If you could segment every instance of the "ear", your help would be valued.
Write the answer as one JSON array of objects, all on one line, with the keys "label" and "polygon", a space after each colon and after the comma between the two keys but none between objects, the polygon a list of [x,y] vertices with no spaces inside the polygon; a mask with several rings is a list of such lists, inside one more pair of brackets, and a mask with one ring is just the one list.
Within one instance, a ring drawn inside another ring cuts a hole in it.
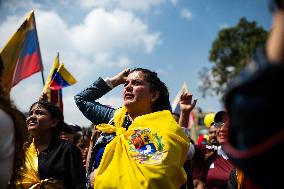
[{"label": "ear", "polygon": [[154,91],[153,93],[152,91],[152,96],[151,101],[154,102],[158,99],[159,95],[159,91]]},{"label": "ear", "polygon": [[58,119],[54,119],[53,118],[51,127],[56,127],[59,122],[59,120]]}]

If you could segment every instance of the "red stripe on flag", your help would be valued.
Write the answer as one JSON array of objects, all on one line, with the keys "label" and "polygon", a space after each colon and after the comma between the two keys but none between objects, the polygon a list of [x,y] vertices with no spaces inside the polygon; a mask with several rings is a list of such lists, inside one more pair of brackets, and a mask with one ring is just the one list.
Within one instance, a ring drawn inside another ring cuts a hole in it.
[{"label": "red stripe on flag", "polygon": [[58,106],[63,112],[63,105],[62,94],[62,90],[51,90],[50,88],[50,97],[51,103],[52,103]]},{"label": "red stripe on flag", "polygon": [[23,59],[19,59],[15,69],[13,81],[12,86],[16,85],[17,83],[33,74],[42,70],[41,64],[39,64],[40,60],[40,58],[38,53],[37,51],[32,54],[28,55],[26,55]]}]

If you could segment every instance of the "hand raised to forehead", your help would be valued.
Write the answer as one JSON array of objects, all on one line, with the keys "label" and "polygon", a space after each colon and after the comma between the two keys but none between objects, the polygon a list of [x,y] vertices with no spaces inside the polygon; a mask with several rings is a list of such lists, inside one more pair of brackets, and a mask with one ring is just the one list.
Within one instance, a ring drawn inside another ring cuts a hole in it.
[{"label": "hand raised to forehead", "polygon": [[121,84],[124,84],[126,80],[128,75],[129,75],[130,71],[130,70],[131,69],[127,68],[125,69],[119,73],[115,76],[110,79],[111,83],[112,83],[113,87],[115,87]]}]

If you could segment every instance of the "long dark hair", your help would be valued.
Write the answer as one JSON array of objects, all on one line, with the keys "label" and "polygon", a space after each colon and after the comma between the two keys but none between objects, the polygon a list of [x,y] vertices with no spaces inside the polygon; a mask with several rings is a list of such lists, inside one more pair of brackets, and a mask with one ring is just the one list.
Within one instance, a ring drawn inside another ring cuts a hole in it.
[{"label": "long dark hair", "polygon": [[169,99],[169,94],[168,89],[164,82],[161,81],[158,77],[157,73],[147,69],[141,68],[136,68],[132,70],[131,71],[130,73],[137,71],[141,71],[143,73],[144,77],[145,80],[150,83],[150,87],[152,91],[157,91],[159,92],[159,96],[155,102],[154,103],[152,108],[153,112],[159,111],[166,110],[172,111]]},{"label": "long dark hair", "polygon": [[64,116],[62,110],[57,106],[45,100],[40,100],[38,101],[33,103],[30,108],[29,110],[30,112],[33,107],[33,106],[38,105],[44,107],[50,114],[52,119],[56,119],[58,120],[58,124],[53,128],[53,136],[55,137],[59,137],[63,127],[64,127]]},{"label": "long dark hair", "polygon": [[24,165],[25,161],[25,152],[24,145],[26,141],[26,139],[28,135],[27,129],[25,121],[25,115],[16,108],[16,107],[10,99],[9,97],[5,95],[2,89],[2,79],[1,81],[2,76],[2,72],[4,68],[0,56],[0,109],[1,109],[9,115],[10,115],[13,121],[14,125],[15,146],[15,150],[13,166],[13,171],[9,184],[8,188],[15,188],[14,183],[18,176],[18,173],[22,165]]}]

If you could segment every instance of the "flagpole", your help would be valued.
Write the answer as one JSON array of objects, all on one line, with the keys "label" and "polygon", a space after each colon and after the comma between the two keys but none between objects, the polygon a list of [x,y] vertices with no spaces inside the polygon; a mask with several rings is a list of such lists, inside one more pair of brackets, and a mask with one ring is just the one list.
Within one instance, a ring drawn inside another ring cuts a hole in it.
[{"label": "flagpole", "polygon": [[[39,43],[39,40],[36,40],[36,41],[38,48],[38,50],[40,55],[39,59],[40,57],[41,67],[42,65],[41,74],[42,78],[43,86],[45,86],[45,83],[43,71],[43,64],[41,54]],[[36,38],[38,39],[37,29],[35,20],[34,11],[33,9],[31,13],[33,18],[32,21],[33,19],[33,26],[34,24]]]},{"label": "flagpole", "polygon": [[43,88],[45,86],[45,82],[44,78],[43,71],[41,71],[41,75],[43,84]]}]

